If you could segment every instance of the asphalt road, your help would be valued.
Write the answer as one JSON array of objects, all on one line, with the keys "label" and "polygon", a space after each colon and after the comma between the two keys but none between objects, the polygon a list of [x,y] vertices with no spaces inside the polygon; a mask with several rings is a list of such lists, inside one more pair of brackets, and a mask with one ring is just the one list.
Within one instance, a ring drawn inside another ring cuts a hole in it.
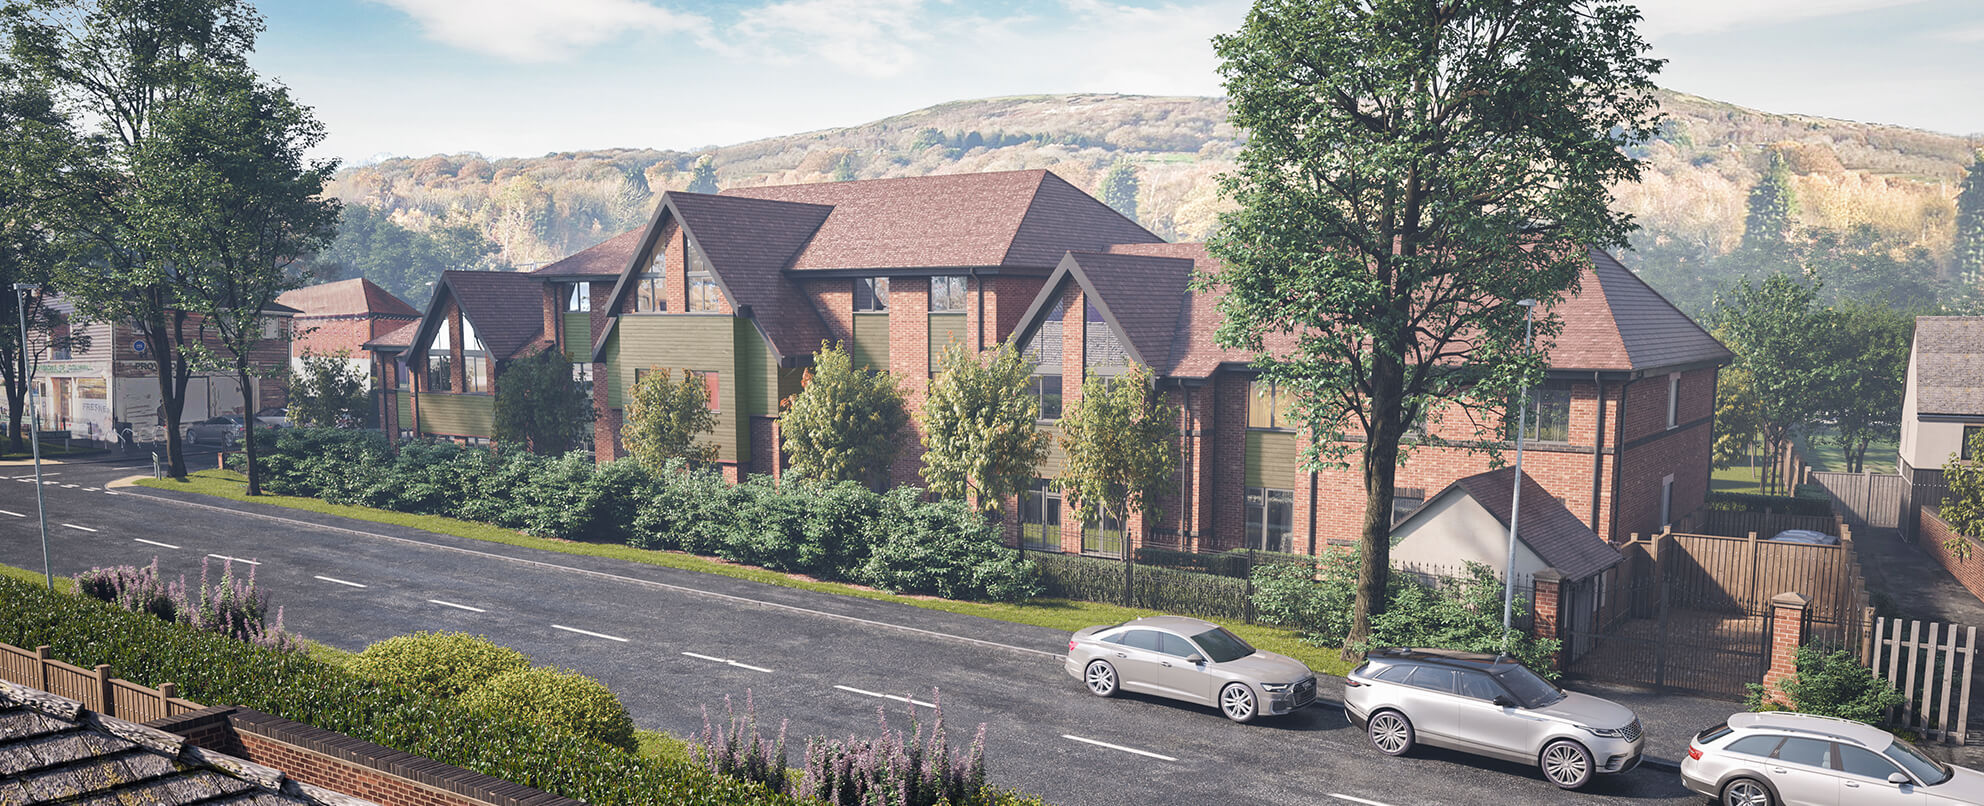
[{"label": "asphalt road", "polygon": [[[104,565],[159,563],[165,575],[197,578],[205,560],[217,576],[224,558],[253,573],[282,609],[288,630],[354,652],[379,639],[425,629],[471,631],[525,652],[540,664],[576,669],[602,681],[619,694],[640,726],[688,737],[703,729],[705,705],[720,719],[726,695],[740,709],[750,696],[767,736],[788,719],[789,759],[801,764],[805,736],[873,736],[881,711],[895,728],[909,726],[907,700],[939,701],[952,744],[965,747],[984,722],[991,781],[1066,806],[1136,803],[1245,804],[1377,804],[1702,802],[1682,788],[1675,773],[1645,767],[1574,793],[1561,792],[1530,768],[1426,748],[1397,760],[1377,754],[1338,709],[1324,705],[1250,725],[1231,724],[1213,709],[1132,695],[1106,701],[1090,696],[1061,667],[1066,633],[641,565],[524,549],[274,508],[257,508],[139,488],[105,490],[108,481],[149,470],[148,462],[112,459],[44,467],[54,571],[63,576]],[[38,570],[42,563],[29,467],[0,467],[0,563]]]}]

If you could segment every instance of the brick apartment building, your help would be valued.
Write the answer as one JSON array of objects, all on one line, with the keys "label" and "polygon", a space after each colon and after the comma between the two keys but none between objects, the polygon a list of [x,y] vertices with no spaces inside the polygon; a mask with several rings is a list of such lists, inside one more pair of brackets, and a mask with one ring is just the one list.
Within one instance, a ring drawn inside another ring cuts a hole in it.
[{"label": "brick apartment building", "polygon": [[[554,346],[579,362],[574,377],[591,384],[597,411],[595,453],[603,460],[619,457],[624,402],[638,374],[657,366],[700,373],[718,413],[718,463],[731,480],[780,469],[778,401],[794,393],[822,341],[845,342],[858,363],[894,373],[913,408],[920,405],[942,350],[959,340],[978,350],[1011,340],[1037,361],[1032,392],[1042,397],[1046,430],[1079,392],[1081,378],[1145,364],[1180,412],[1180,479],[1149,532],[1152,544],[1201,549],[1251,546],[1305,552],[1355,537],[1360,509],[1326,503],[1363,500],[1355,472],[1306,473],[1298,468],[1299,436],[1274,417],[1274,390],[1254,381],[1245,356],[1214,346],[1215,300],[1187,287],[1193,270],[1218,271],[1200,244],[1169,244],[1046,170],[731,189],[718,194],[664,193],[649,225],[530,273],[448,272],[418,329],[381,340],[375,350],[400,356],[390,408],[399,432],[486,441],[490,382],[507,359]],[[1700,505],[1706,495],[1715,376],[1730,353],[1610,256],[1594,250],[1581,293],[1555,309],[1567,324],[1551,353],[1550,382],[1533,396],[1527,471],[1604,537],[1651,531]],[[1082,529],[1049,486],[1061,459],[1057,448],[1042,466],[1035,492],[1009,505],[1008,537],[1044,549],[1113,554],[1123,547],[1105,530]],[[1399,475],[1400,518],[1429,492],[1489,468],[1486,454],[1423,446]],[[920,451],[910,448],[890,471],[898,483],[917,483]],[[1140,516],[1133,516],[1127,534],[1144,535]],[[1442,437],[1459,429],[1432,423]]]},{"label": "brick apartment building", "polygon": [[383,367],[368,354],[366,343],[420,320],[420,313],[405,302],[367,279],[357,278],[313,285],[288,291],[278,297],[278,302],[297,311],[293,319],[294,336],[291,342],[291,365],[300,369],[303,355],[327,356],[344,353],[352,367],[366,374],[369,388],[376,388]]}]

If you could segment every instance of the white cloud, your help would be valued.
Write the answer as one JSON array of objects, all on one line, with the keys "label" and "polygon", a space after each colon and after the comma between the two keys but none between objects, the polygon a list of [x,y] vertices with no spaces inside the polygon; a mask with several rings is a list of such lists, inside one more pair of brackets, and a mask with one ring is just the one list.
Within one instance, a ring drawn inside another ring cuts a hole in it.
[{"label": "white cloud", "polygon": [[1640,32],[1650,40],[1665,36],[1721,32],[1762,23],[1779,23],[1795,19],[1832,16],[1916,4],[1924,0],[1642,0],[1637,4],[1645,19]]},{"label": "white cloud", "polygon": [[742,12],[732,32],[756,57],[782,63],[795,61],[804,53],[855,74],[877,78],[901,76],[920,61],[919,46],[930,43],[932,20],[926,15],[921,0],[787,0]]},{"label": "white cloud", "polygon": [[1962,28],[1940,32],[1931,36],[1937,39],[1960,43],[1977,43],[1984,42],[1984,25]]},{"label": "white cloud", "polygon": [[373,0],[404,12],[419,23],[427,37],[451,46],[521,62],[557,61],[584,47],[596,45],[633,32],[663,33],[704,31],[708,22],[699,16],[676,12],[639,0]]}]

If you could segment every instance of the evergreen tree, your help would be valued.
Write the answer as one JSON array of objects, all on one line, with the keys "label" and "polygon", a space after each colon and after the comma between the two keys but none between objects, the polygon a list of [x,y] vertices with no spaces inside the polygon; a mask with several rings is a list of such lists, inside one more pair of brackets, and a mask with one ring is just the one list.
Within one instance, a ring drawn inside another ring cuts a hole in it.
[{"label": "evergreen tree", "polygon": [[834,182],[851,181],[858,178],[855,163],[855,158],[852,152],[842,153],[838,159],[830,178]]},{"label": "evergreen tree", "polygon": [[1790,236],[1797,210],[1796,192],[1792,182],[1792,174],[1780,150],[1772,149],[1769,153],[1766,169],[1753,186],[1748,197],[1744,233],[1739,249],[1746,257],[1750,267],[1762,273],[1788,269],[1792,263],[1790,255]]},{"label": "evergreen tree", "polygon": [[1958,275],[1968,286],[1975,286],[1984,279],[1984,150],[1980,150],[1969,168],[1956,201],[1955,259]]},{"label": "evergreen tree", "polygon": [[719,189],[713,155],[705,154],[698,158],[693,167],[691,180],[686,189],[689,192],[711,194],[717,193]]},{"label": "evergreen tree", "polygon": [[1118,158],[1103,176],[1101,184],[1101,201],[1133,221],[1138,221],[1137,200],[1140,183],[1137,166],[1126,158]]},{"label": "evergreen tree", "polygon": [[822,345],[799,393],[784,401],[781,428],[792,473],[826,482],[855,481],[880,489],[899,450],[899,433],[908,422],[903,396],[892,375],[855,366],[844,344]]},{"label": "evergreen tree", "polygon": [[535,354],[510,362],[497,380],[494,404],[494,436],[498,442],[519,444],[540,455],[563,454],[582,445],[595,414],[590,398],[573,376],[572,363],[556,349],[544,349]]}]

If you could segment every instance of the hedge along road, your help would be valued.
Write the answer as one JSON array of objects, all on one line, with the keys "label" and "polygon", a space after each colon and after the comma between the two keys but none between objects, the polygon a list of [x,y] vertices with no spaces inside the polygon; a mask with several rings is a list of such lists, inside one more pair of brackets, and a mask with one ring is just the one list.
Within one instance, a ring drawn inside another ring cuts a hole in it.
[{"label": "hedge along road", "polygon": [[[479,633],[528,653],[539,664],[572,668],[601,680],[626,702],[638,726],[689,737],[702,729],[704,704],[719,721],[728,694],[741,714],[748,691],[768,737],[788,718],[789,758],[799,764],[805,736],[873,736],[880,707],[895,727],[908,727],[905,700],[941,700],[952,745],[967,747],[979,722],[987,723],[987,753],[992,782],[1069,806],[1131,802],[1416,804],[1499,800],[1526,803],[1693,802],[1673,774],[1644,768],[1581,793],[1561,793],[1528,768],[1425,749],[1403,760],[1378,756],[1335,708],[1319,705],[1292,716],[1236,726],[1208,708],[1132,696],[1110,702],[1091,697],[1060,668],[1066,635],[1057,631],[624,562],[544,552],[326,516],[143,489],[104,493],[100,481],[70,489],[48,486],[51,524],[67,522],[98,531],[52,530],[56,573],[70,575],[99,565],[159,563],[166,576],[196,578],[209,554],[254,561],[257,579],[283,609],[289,630],[353,652],[376,640],[424,629]],[[0,563],[39,568],[40,544],[33,517],[0,517]],[[0,480],[0,510],[33,512],[28,485]]]}]

